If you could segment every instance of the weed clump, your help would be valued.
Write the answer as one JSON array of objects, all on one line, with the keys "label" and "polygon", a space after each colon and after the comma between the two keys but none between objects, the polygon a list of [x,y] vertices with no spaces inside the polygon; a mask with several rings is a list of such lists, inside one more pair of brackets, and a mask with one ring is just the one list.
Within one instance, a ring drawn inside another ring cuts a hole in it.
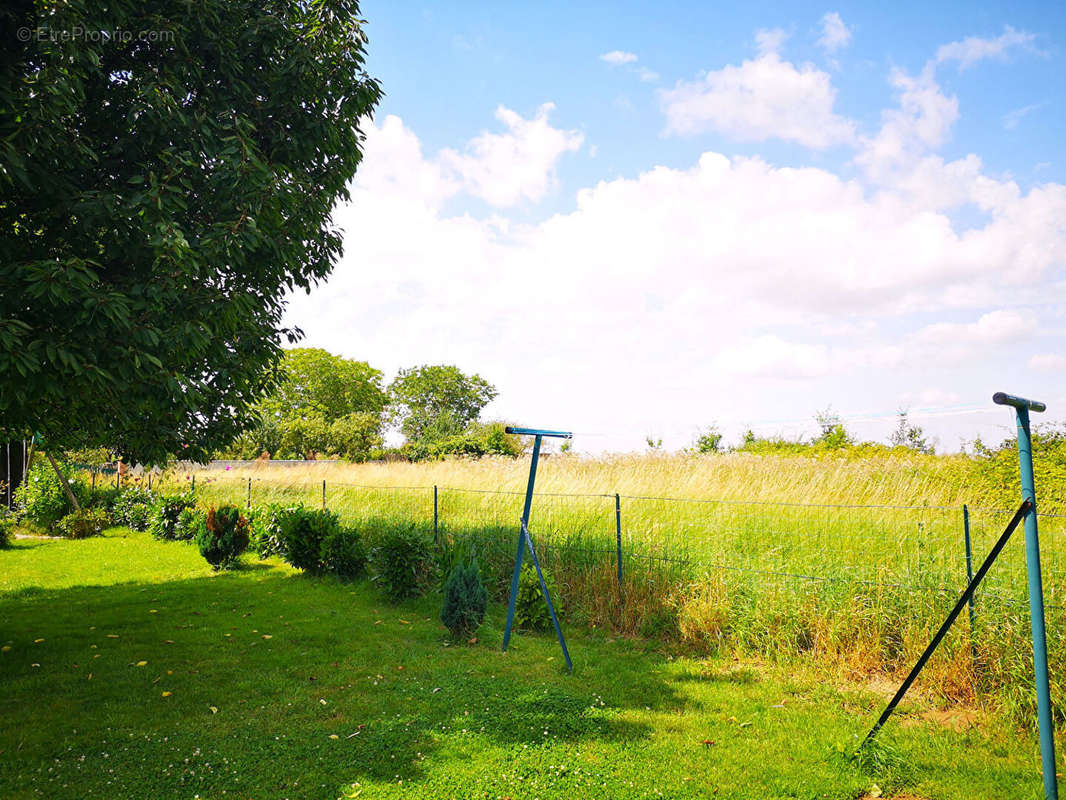
[{"label": "weed clump", "polygon": [[465,638],[472,634],[482,624],[487,606],[487,593],[476,562],[466,562],[460,561],[451,571],[445,584],[441,620],[455,638]]}]

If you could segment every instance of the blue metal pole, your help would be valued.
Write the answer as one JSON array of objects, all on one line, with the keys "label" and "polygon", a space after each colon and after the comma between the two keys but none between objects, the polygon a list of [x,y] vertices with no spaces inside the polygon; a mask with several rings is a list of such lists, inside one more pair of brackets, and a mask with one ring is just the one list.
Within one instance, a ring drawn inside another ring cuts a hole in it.
[{"label": "blue metal pole", "polygon": [[525,523],[522,524],[522,533],[529,550],[548,609],[564,656],[568,671],[572,671],[572,663],[550,595],[532,541]]},{"label": "blue metal pole", "polygon": [[1046,642],[1045,619],[1035,494],[1035,484],[1028,408],[1019,406],[1016,410],[1018,434],[1018,449],[1022,497],[1031,500],[1033,506],[1026,516],[1024,522],[1035,678],[1044,787],[1046,800],[1057,800],[1058,794],[1052,721]]},{"label": "blue metal pole", "polygon": [[538,433],[535,437],[531,460],[531,464],[518,539],[516,556],[511,586],[502,650],[506,652],[512,631],[521,567],[523,558],[526,534],[530,515],[533,492],[540,449],[542,441],[542,435]]}]

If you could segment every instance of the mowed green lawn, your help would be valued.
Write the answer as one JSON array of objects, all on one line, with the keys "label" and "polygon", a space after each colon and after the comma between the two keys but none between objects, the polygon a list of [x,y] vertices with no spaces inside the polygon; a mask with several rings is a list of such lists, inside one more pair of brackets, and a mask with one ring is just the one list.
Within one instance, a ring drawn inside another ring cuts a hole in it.
[{"label": "mowed green lawn", "polygon": [[857,764],[845,756],[881,710],[882,696],[759,665],[671,658],[631,641],[569,628],[575,673],[566,675],[554,637],[520,635],[506,655],[500,649],[503,609],[495,603],[476,644],[448,644],[436,596],[395,607],[379,597],[370,581],[349,584],[297,574],[282,564],[247,560],[241,570],[214,575],[193,546],[115,530],[89,541],[19,540],[0,557],[0,798],[595,798],[856,798],[864,795],[933,798],[1036,798],[1042,796],[1035,737],[986,720],[960,733],[923,717],[927,707],[916,701],[887,727],[876,764]]}]

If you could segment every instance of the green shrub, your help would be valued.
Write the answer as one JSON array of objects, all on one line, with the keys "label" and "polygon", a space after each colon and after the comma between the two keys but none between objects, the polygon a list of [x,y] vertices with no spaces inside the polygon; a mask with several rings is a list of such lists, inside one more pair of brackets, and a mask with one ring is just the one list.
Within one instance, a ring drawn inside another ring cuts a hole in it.
[{"label": "green shrub", "polygon": [[249,541],[248,522],[238,507],[227,505],[208,511],[204,525],[198,532],[197,544],[202,555],[216,570],[231,567],[248,546]]},{"label": "green shrub", "polygon": [[101,534],[104,528],[108,526],[110,521],[106,512],[101,509],[91,508],[86,508],[79,511],[75,511],[65,516],[55,523],[53,530],[59,535],[65,538],[76,539],[82,539]]},{"label": "green shrub", "polygon": [[114,501],[111,508],[111,515],[116,524],[122,525],[136,531],[143,531],[147,530],[154,501],[153,495],[147,488],[138,486],[131,486],[122,490]]},{"label": "green shrub", "polygon": [[395,601],[420,594],[432,578],[434,563],[432,545],[427,536],[412,526],[390,528],[382,537],[373,551],[374,578],[387,596]]},{"label": "green shrub", "polygon": [[6,508],[0,508],[0,548],[5,548],[9,546],[13,538],[16,521],[14,516],[8,512]]},{"label": "green shrub", "polygon": [[[522,565],[515,608],[515,627],[525,630],[543,631],[552,628],[551,615],[544,597],[535,568],[527,562]],[[561,618],[562,612],[554,583],[548,574],[544,574],[545,582],[551,595],[556,614]]]},{"label": "green shrub", "polygon": [[178,520],[175,526],[174,539],[178,541],[197,541],[206,528],[206,512],[191,506],[182,510],[179,514]]},{"label": "green shrub", "polygon": [[481,578],[476,562],[460,562],[451,571],[445,584],[441,620],[455,638],[467,638],[482,624],[487,606],[487,592]]},{"label": "green shrub", "polygon": [[253,510],[250,517],[251,531],[251,541],[250,548],[262,559],[277,555],[282,555],[284,551],[284,545],[281,538],[281,524],[286,512],[298,507],[276,504],[270,504]]},{"label": "green shrub", "polygon": [[313,509],[298,506],[285,509],[279,514],[278,538],[281,545],[281,555],[291,565],[299,569],[314,572],[322,569],[322,543],[328,535],[339,529],[339,522],[336,514],[325,510]]},{"label": "green shrub", "polygon": [[85,498],[83,501],[79,496],[79,501],[90,507],[96,508],[100,508],[110,513],[123,491],[113,485],[98,483],[95,489],[90,486],[86,487]]},{"label": "green shrub", "polygon": [[347,528],[338,528],[327,533],[322,541],[320,555],[321,564],[325,570],[346,578],[353,578],[365,573],[368,558],[365,544],[358,530]]},{"label": "green shrub", "polygon": [[[15,491],[14,497],[21,516],[45,528],[51,528],[62,518],[74,510],[59,479],[50,463],[42,457],[30,469],[26,480]],[[60,471],[76,495],[83,492],[68,465],[60,464]]]},{"label": "green shrub", "polygon": [[194,506],[194,499],[191,494],[168,495],[158,498],[150,513],[148,523],[148,530],[154,538],[165,540],[176,540],[182,537],[178,535],[185,532],[178,527],[183,511]]}]

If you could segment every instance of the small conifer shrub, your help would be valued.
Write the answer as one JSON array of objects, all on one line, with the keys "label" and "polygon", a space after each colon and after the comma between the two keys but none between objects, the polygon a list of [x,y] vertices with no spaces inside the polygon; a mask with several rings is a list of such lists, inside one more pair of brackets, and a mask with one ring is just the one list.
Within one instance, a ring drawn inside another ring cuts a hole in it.
[{"label": "small conifer shrub", "polygon": [[451,571],[445,584],[441,620],[455,638],[467,638],[482,624],[487,606],[487,592],[481,578],[477,563],[460,561]]}]

